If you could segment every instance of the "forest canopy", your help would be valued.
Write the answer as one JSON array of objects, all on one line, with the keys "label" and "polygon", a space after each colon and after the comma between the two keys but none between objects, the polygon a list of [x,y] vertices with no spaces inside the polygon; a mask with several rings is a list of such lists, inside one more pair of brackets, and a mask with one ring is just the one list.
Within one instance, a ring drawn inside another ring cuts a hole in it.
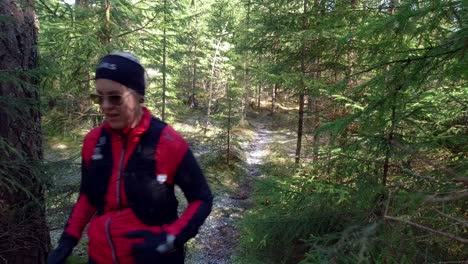
[{"label": "forest canopy", "polygon": [[[211,152],[222,158],[207,157],[204,167],[229,171],[237,177],[247,171],[233,169],[232,162],[242,168],[242,150],[232,128],[249,128],[263,116],[271,116],[270,128],[290,132],[294,140],[292,144],[271,143],[272,152],[264,159],[260,169],[263,176],[253,181],[252,204],[238,224],[240,239],[234,259],[238,263],[427,263],[467,260],[468,226],[467,221],[468,75],[468,2],[460,0],[293,0],[210,0],[206,1],[188,0],[78,0],[72,1],[39,0],[35,1],[18,1],[19,8],[33,9],[37,25],[37,66],[29,69],[0,65],[0,105],[7,120],[22,120],[19,110],[32,101],[42,114],[42,136],[47,157],[33,156],[11,143],[11,132],[0,134],[0,187],[30,197],[44,197],[43,191],[31,190],[32,182],[39,181],[48,191],[47,202],[60,196],[67,180],[52,176],[51,167],[58,162],[64,173],[76,178],[77,158],[82,138],[90,129],[104,122],[97,106],[88,99],[94,88],[94,71],[99,58],[110,52],[127,51],[139,57],[146,69],[148,84],[145,105],[156,115],[166,122],[195,123],[200,132],[192,142],[202,145],[210,142]],[[21,99],[22,93],[12,96],[8,92],[11,87],[31,87],[41,95]],[[47,153],[60,143],[68,148],[63,157],[50,159]],[[13,24],[3,11],[0,15],[0,29]],[[15,167],[10,166],[12,160],[27,161]],[[30,170],[26,180],[17,175]],[[1,44],[0,55],[10,53]],[[76,182],[69,187],[76,192],[78,187]],[[10,36],[0,33],[0,40]]]}]

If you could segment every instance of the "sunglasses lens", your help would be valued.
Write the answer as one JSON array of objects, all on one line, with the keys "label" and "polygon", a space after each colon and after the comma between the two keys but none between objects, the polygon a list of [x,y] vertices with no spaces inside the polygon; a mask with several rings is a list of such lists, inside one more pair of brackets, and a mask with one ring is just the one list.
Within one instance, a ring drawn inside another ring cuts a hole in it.
[{"label": "sunglasses lens", "polygon": [[104,100],[107,100],[109,104],[114,105],[121,105],[122,103],[122,96],[118,95],[103,96],[95,94],[91,94],[90,97],[93,103],[100,105],[103,104]]},{"label": "sunglasses lens", "polygon": [[113,105],[118,105],[122,104],[122,96],[118,95],[112,95],[108,97],[109,102]]},{"label": "sunglasses lens", "polygon": [[90,99],[91,99],[93,103],[97,104],[101,104],[103,100],[102,96],[100,96],[96,94],[92,94],[90,95]]}]

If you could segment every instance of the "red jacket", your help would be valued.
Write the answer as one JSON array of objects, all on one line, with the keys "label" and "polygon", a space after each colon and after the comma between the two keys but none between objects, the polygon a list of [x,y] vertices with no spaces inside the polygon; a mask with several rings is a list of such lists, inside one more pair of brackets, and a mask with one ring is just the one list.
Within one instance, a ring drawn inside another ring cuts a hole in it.
[{"label": "red jacket", "polygon": [[[67,223],[61,239],[79,240],[87,223],[91,221],[88,230],[90,259],[99,264],[116,263],[122,264],[133,263],[132,246],[143,241],[136,239],[130,239],[125,236],[131,231],[148,230],[156,233],[165,232],[175,235],[180,245],[195,236],[212,208],[212,195],[204,177],[185,140],[171,127],[153,117],[145,107],[141,122],[134,128],[116,132],[107,123],[90,131],[84,140],[82,151],[82,179],[80,195]],[[176,215],[178,203],[174,193],[174,185],[179,185],[188,201],[188,206],[181,216]]]}]

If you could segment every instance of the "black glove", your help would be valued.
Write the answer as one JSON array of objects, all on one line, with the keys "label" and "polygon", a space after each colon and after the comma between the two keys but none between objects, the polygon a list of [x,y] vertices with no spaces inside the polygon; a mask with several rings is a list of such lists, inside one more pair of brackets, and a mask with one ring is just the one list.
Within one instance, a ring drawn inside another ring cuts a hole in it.
[{"label": "black glove", "polygon": [[176,237],[174,235],[170,235],[164,232],[157,234],[147,230],[141,230],[128,233],[127,236],[129,238],[143,238],[144,242],[133,246],[133,254],[137,263],[155,263],[156,260],[164,259],[164,255],[174,250],[175,246],[175,241]]},{"label": "black glove", "polygon": [[67,258],[72,252],[77,243],[76,239],[69,237],[65,237],[67,238],[61,238],[57,247],[48,257],[47,262],[47,264],[64,264]]}]

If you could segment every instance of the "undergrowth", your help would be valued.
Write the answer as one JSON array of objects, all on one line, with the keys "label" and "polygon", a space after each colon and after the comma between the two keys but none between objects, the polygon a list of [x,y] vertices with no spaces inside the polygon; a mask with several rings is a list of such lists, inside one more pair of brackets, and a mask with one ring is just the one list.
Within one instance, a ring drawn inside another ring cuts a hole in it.
[{"label": "undergrowth", "polygon": [[[468,253],[464,244],[448,237],[407,223],[415,224],[463,239],[468,231],[465,219],[468,201],[452,199],[445,202],[427,203],[428,197],[441,197],[445,194],[453,194],[461,189],[450,178],[436,170],[421,169],[417,172],[405,169],[405,155],[394,156],[394,164],[401,164],[402,169],[392,168],[392,175],[385,188],[379,180],[381,161],[374,157],[371,151],[365,151],[366,142],[350,142],[346,145],[321,149],[318,160],[304,161],[299,167],[288,154],[294,151],[290,145],[278,141],[270,147],[271,152],[261,167],[262,178],[255,181],[252,207],[239,224],[241,238],[235,263],[255,264],[260,263],[284,264],[295,263],[309,264],[316,263],[437,263],[444,262],[463,263],[468,257]],[[284,114],[274,125],[279,128],[284,128]],[[413,163],[420,162],[414,158]]]},{"label": "undergrowth", "polygon": [[[241,239],[238,256],[236,263],[405,263],[433,263],[441,261],[454,261],[468,258],[462,244],[456,244],[442,237],[435,237],[426,231],[406,225],[385,220],[381,214],[379,203],[384,192],[380,185],[364,181],[353,185],[338,184],[313,174],[313,164],[298,169],[291,163],[270,161],[263,165],[262,172],[266,177],[255,182],[254,206],[240,223]],[[419,223],[433,225],[444,220],[436,217],[433,209],[421,207],[421,196],[404,190],[394,192],[390,204],[384,204],[391,213],[401,215],[405,214],[417,218]],[[466,233],[466,224],[450,227],[452,233]],[[463,208],[463,201],[454,206],[446,205],[445,209],[452,211],[454,207]]]}]

